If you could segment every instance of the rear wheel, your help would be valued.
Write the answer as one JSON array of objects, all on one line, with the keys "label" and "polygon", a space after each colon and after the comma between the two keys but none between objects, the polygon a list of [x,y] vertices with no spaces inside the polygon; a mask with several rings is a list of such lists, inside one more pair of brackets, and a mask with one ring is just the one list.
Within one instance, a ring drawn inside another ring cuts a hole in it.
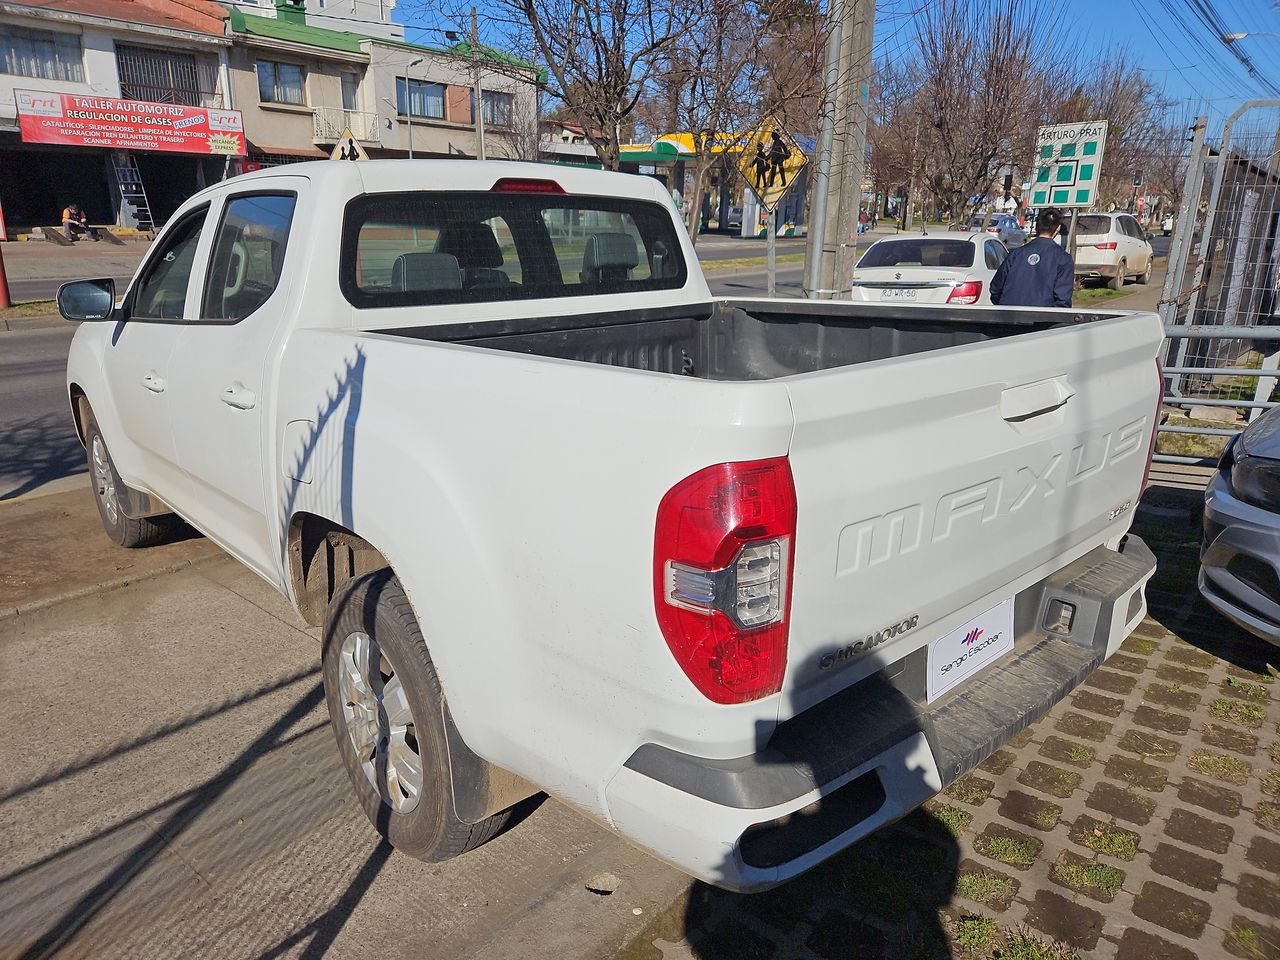
[{"label": "rear wheel", "polygon": [[437,862],[453,858],[493,838],[511,815],[506,810],[472,825],[458,818],[454,809],[451,773],[443,715],[444,698],[439,681],[412,608],[392,570],[382,569],[355,579],[339,589],[329,606],[323,654],[323,672],[327,706],[340,753],[361,807],[376,830],[400,851],[421,860]]},{"label": "rear wheel", "polygon": [[1149,258],[1145,271],[1138,278],[1137,282],[1142,285],[1148,285],[1151,279],[1153,270],[1152,258]]},{"label": "rear wheel", "polygon": [[1113,290],[1121,290],[1124,286],[1127,267],[1125,260],[1121,259],[1118,264],[1114,276],[1109,280],[1108,285]]},{"label": "rear wheel", "polygon": [[115,468],[104,439],[90,409],[85,419],[85,441],[89,470],[95,493],[95,500],[104,530],[109,538],[120,546],[128,548],[140,548],[158,545],[168,541],[178,523],[173,515],[149,518],[134,519],[125,515],[121,506],[119,494],[125,487]]}]

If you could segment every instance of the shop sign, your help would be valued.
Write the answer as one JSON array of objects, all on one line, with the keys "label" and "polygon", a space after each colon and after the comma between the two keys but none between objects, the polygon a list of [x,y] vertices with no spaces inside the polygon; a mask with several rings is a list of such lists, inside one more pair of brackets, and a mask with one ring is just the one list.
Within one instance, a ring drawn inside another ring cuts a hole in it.
[{"label": "shop sign", "polygon": [[25,90],[14,90],[22,141],[30,143],[45,143],[104,148],[224,156],[244,156],[246,152],[242,116],[240,111]]}]

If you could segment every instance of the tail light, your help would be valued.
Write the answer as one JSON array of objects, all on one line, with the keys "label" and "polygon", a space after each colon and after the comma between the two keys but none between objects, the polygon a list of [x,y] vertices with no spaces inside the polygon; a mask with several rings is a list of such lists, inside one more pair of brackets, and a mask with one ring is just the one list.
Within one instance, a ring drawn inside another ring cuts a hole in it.
[{"label": "tail light", "polygon": [[1104,243],[1098,243],[1094,244],[1094,248],[1102,250],[1113,250],[1117,249],[1117,242],[1106,242]]},{"label": "tail light", "polygon": [[741,703],[772,695],[781,689],[786,663],[791,572],[796,521],[796,496],[788,459],[776,459],[720,464],[703,469],[675,485],[660,501],[656,521],[654,567],[655,608],[659,625],[673,656],[691,682],[707,698],[720,704]]},{"label": "tail light", "polygon": [[565,194],[564,189],[555,181],[547,179],[506,177],[498,179],[491,188],[491,192],[510,193],[527,193],[561,195]]},{"label": "tail light", "polygon": [[1157,392],[1156,405],[1148,456],[1142,484],[1139,491],[1139,498],[1144,494],[1148,484],[1157,442],[1160,414],[1163,405],[1164,385],[1164,374],[1158,357],[1156,361],[1157,379]]},{"label": "tail light", "polygon": [[967,281],[958,284],[953,288],[947,299],[947,304],[972,304],[978,301],[981,294],[983,284],[979,281]]},{"label": "tail light", "polygon": [[985,232],[995,234],[999,233],[999,227],[988,227]]}]

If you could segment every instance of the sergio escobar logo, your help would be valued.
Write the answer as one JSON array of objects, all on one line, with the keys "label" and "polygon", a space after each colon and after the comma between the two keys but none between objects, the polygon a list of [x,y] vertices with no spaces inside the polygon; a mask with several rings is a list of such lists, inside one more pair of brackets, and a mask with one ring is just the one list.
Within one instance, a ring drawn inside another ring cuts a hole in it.
[{"label": "sergio escobar logo", "polygon": [[[980,643],[970,646],[958,657],[952,661],[941,665],[939,669],[940,674],[945,675],[953,669],[958,667],[991,645],[999,642],[1005,632],[1001,630],[992,634]],[[968,638],[961,638],[961,643],[965,644]],[[977,631],[980,636],[981,631]]]}]

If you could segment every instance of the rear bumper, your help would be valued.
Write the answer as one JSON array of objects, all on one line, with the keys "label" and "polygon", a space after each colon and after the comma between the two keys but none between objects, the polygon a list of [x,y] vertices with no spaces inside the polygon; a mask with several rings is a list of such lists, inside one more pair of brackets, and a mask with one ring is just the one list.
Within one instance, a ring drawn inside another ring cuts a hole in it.
[{"label": "rear bumper", "polygon": [[1199,592],[1218,612],[1250,633],[1280,645],[1280,543],[1280,516],[1242,502],[1232,492],[1221,471],[1212,480],[1206,492],[1203,526],[1204,542],[1198,581]]},{"label": "rear bumper", "polygon": [[[1139,538],[1129,536],[1120,553],[1101,547],[1016,596],[1014,652],[933,704],[924,701],[926,647],[778,726],[764,751],[732,760],[708,760],[649,743],[635,750],[606,790],[610,819],[619,830],[706,882],[742,892],[764,889],[798,875],[884,825],[906,815],[939,790],[966,773],[1058,702],[1110,655],[1147,612],[1143,589],[1155,568],[1155,558]],[[1070,633],[1055,636],[1040,628],[1047,603],[1057,598],[1077,608]]]},{"label": "rear bumper", "polygon": [[1075,274],[1077,277],[1092,278],[1103,277],[1110,278],[1115,276],[1118,270],[1118,264],[1084,264],[1077,262],[1075,265]]}]

